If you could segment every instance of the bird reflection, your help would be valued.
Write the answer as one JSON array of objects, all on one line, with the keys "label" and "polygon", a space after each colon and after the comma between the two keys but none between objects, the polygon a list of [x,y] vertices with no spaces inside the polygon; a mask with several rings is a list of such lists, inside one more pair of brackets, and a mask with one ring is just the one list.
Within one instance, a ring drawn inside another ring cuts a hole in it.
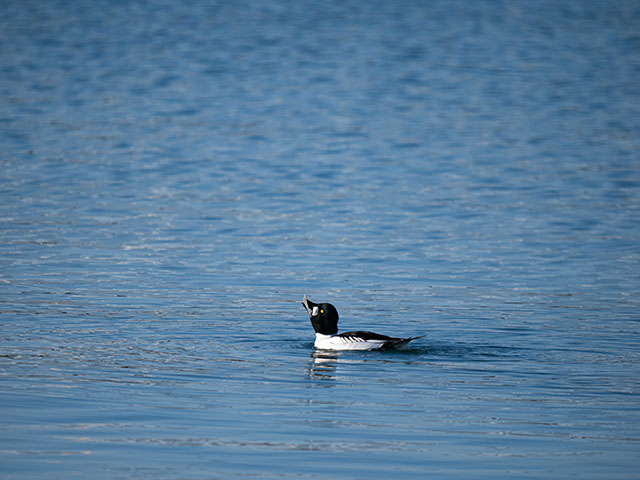
[{"label": "bird reflection", "polygon": [[309,376],[314,379],[335,380],[336,370],[338,359],[338,354],[331,351],[324,351],[316,350],[311,355],[314,361],[310,363],[309,370]]}]

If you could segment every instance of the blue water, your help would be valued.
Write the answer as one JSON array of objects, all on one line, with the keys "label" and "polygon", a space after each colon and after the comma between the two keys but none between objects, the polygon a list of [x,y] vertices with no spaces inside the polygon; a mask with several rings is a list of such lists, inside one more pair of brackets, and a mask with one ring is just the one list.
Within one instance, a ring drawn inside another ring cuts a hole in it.
[{"label": "blue water", "polygon": [[[502,479],[525,478],[638,479],[640,470],[640,10],[637,1],[491,1],[371,2],[39,1],[2,2],[0,28],[0,479],[208,479],[281,478],[304,479]],[[337,305],[343,330],[367,329],[391,335],[426,335],[404,352],[315,352],[313,330],[300,303],[303,295]]]}]

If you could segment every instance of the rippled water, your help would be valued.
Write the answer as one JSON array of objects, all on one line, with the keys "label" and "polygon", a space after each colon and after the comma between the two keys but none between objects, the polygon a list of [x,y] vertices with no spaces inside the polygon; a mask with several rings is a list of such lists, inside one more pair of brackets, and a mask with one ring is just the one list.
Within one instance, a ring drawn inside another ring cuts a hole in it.
[{"label": "rippled water", "polygon": [[[0,478],[320,478],[637,478],[640,461],[640,201],[640,9],[635,2],[250,2],[12,2],[0,11],[0,456]],[[303,294],[338,306],[343,330],[368,329],[392,335],[426,335],[405,352],[314,352],[312,330],[300,301]]]}]

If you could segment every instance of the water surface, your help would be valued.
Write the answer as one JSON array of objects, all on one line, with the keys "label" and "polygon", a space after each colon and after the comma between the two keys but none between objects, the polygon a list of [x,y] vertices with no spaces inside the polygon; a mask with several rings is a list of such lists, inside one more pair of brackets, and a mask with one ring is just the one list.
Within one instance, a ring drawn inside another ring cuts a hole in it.
[{"label": "water surface", "polygon": [[[231,479],[236,478],[583,478],[636,479],[640,461],[639,356],[640,241],[640,11],[635,2],[326,2],[158,2],[13,2],[0,12],[0,425],[0,478],[65,478]],[[368,329],[392,335],[426,335],[404,352],[317,352],[301,295],[336,304],[344,330]]]}]

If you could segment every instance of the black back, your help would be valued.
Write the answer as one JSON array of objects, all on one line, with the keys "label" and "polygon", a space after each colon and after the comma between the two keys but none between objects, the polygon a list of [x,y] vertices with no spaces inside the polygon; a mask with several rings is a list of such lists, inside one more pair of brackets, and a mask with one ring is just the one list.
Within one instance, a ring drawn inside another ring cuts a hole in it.
[{"label": "black back", "polygon": [[355,338],[360,339],[365,341],[372,340],[380,340],[384,341],[393,340],[398,340],[388,336],[367,331],[352,331],[350,332],[346,332],[339,334],[340,337],[351,338]]}]

